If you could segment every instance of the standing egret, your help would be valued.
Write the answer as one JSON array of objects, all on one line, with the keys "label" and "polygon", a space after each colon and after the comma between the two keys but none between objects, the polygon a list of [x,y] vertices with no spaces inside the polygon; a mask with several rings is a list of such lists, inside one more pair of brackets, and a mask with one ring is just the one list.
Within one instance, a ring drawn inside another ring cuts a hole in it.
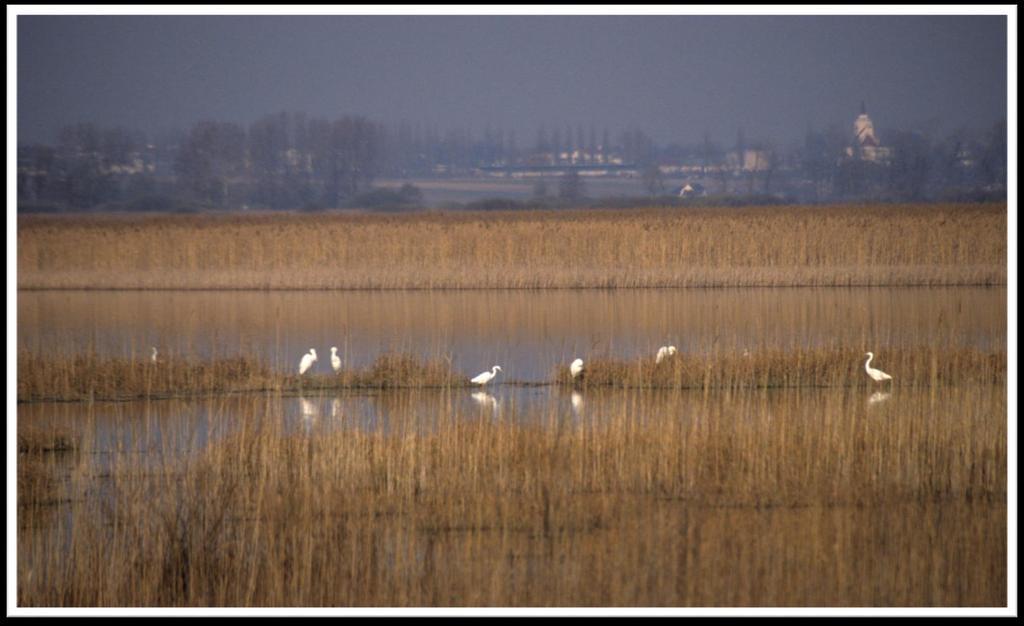
[{"label": "standing egret", "polygon": [[157,348],[155,347],[150,348],[152,349],[151,360],[154,364],[158,362],[158,355]]},{"label": "standing egret", "polygon": [[479,385],[484,385],[494,378],[497,372],[501,371],[501,367],[497,365],[494,365],[491,371],[482,373],[471,379],[470,382]]},{"label": "standing egret", "polygon": [[570,371],[571,375],[574,379],[582,372],[584,368],[583,361],[581,358],[577,358],[570,364]]},{"label": "standing egret", "polygon": [[342,363],[340,357],[337,356],[337,347],[331,347],[331,364],[334,371],[336,374],[340,371]]},{"label": "standing egret", "polygon": [[300,362],[299,369],[299,376],[303,375],[317,360],[315,349],[311,348],[308,354],[305,354],[302,358]]},{"label": "standing egret", "polygon": [[656,363],[659,364],[667,357],[674,356],[677,352],[676,346],[663,346],[658,349],[656,357]]},{"label": "standing egret", "polygon": [[868,357],[865,363],[865,370],[870,377],[877,382],[889,381],[893,380],[892,376],[878,369],[873,368],[869,365],[874,356],[872,352],[868,352],[864,355]]}]

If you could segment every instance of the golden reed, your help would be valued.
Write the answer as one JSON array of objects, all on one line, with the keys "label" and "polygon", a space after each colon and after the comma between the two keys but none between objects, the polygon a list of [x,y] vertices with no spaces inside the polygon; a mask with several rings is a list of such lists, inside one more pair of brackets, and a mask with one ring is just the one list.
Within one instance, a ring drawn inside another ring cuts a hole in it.
[{"label": "golden reed", "polygon": [[824,206],[491,212],[424,212],[397,216],[346,212],[189,215],[128,215],[18,216],[18,289],[224,289],[605,288],[721,286],[988,285],[1006,285],[1007,208],[1004,204],[855,204]]},{"label": "golden reed", "polygon": [[[658,364],[653,356],[630,359],[602,357],[587,358],[582,375],[573,379],[567,364],[557,367],[548,381],[505,381],[514,384],[554,384],[588,387],[708,389],[869,386],[887,390],[891,387],[1005,383],[1007,362],[1006,351],[986,352],[969,348],[918,347],[895,350],[877,357],[873,365],[885,368],[895,380],[880,384],[870,380],[863,369],[864,354],[848,347],[795,350],[756,350],[750,353],[718,352],[703,354],[678,354]],[[18,354],[18,402],[95,400],[176,397],[214,393],[275,390],[282,392],[362,388],[443,388],[472,386],[467,375],[452,370],[450,358],[422,360],[407,354],[384,353],[366,368],[346,368],[335,374],[298,374],[278,372],[259,360],[243,357],[217,358],[207,361],[173,358],[154,364],[146,359],[131,359],[82,354],[61,358],[43,357],[23,351]]]},{"label": "golden reed", "polygon": [[572,422],[554,414],[481,418],[457,409],[425,432],[415,418],[397,412],[387,430],[340,429],[298,433],[284,430],[280,401],[252,397],[232,433],[187,456],[118,454],[96,469],[93,454],[77,455],[67,480],[19,479],[18,604],[23,606],[999,606],[1006,603],[1006,396],[988,387],[949,387],[930,393],[906,393],[899,404],[865,409],[862,394],[840,389],[819,392],[745,393],[694,404],[671,405],[639,418],[627,410],[637,392],[606,420]]},{"label": "golden reed", "polygon": [[552,376],[558,384],[579,387],[665,388],[692,389],[710,388],[843,387],[847,386],[874,387],[882,390],[894,387],[969,384],[993,385],[1005,383],[1007,359],[1005,350],[988,352],[969,348],[915,347],[888,350],[885,355],[876,355],[873,364],[893,376],[893,380],[880,383],[871,380],[864,370],[865,354],[859,350],[847,348],[827,348],[796,350],[758,350],[747,352],[724,352],[708,354],[675,354],[658,363],[653,355],[629,360],[599,357],[584,361],[584,371],[576,377],[572,376],[567,365],[558,366]]},{"label": "golden reed", "polygon": [[382,354],[364,369],[346,368],[335,374],[298,374],[276,372],[258,358],[229,357],[206,360],[160,357],[158,364],[144,358],[101,357],[93,353],[69,355],[65,358],[43,357],[22,350],[18,356],[18,402],[41,401],[117,400],[148,398],[184,397],[212,393],[274,391],[286,392],[315,389],[448,387],[469,385],[468,378],[452,371],[448,360],[420,360],[405,354]]}]

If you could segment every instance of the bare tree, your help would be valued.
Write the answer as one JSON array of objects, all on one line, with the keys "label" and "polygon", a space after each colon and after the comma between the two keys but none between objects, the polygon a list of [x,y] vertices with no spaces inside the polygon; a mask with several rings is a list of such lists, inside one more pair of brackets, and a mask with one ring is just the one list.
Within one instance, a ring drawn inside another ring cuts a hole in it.
[{"label": "bare tree", "polygon": [[559,180],[559,197],[566,200],[576,200],[584,196],[583,182],[576,169],[571,169]]},{"label": "bare tree", "polygon": [[229,194],[228,188],[230,179],[239,175],[244,161],[245,131],[236,124],[206,121],[195,124],[179,151],[175,166],[179,184],[192,198],[223,207]]},{"label": "bare tree", "polygon": [[653,196],[660,195],[665,193],[665,180],[664,175],[657,164],[652,163],[643,168],[642,173],[643,184],[649,195]]}]

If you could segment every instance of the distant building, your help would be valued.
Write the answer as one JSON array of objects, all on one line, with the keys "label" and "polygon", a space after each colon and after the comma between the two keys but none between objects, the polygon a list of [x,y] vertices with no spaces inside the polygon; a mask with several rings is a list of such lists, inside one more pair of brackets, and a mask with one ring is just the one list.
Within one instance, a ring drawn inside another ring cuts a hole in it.
[{"label": "distant building", "polygon": [[862,101],[860,114],[854,121],[854,132],[852,145],[846,148],[847,157],[873,162],[886,162],[892,157],[892,149],[882,146],[874,131],[873,123],[867,114],[865,106]]},{"label": "distant building", "polygon": [[756,149],[745,149],[741,151],[737,150],[731,151],[726,155],[726,159],[728,168],[733,170],[756,171],[762,171],[770,169],[771,165],[771,157],[766,150]]}]

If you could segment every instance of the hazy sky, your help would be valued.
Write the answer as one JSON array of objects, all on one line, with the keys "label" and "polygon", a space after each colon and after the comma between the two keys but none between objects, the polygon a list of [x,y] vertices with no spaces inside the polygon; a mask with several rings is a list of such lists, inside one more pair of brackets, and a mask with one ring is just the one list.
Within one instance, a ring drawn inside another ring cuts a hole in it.
[{"label": "hazy sky", "polygon": [[489,125],[517,131],[520,146],[533,145],[538,127],[608,127],[613,136],[626,127],[639,127],[659,141],[698,142],[706,133],[719,142],[732,142],[741,126],[749,140],[800,141],[808,127],[851,124],[864,100],[877,128],[984,128],[1007,116],[1007,18],[1002,16],[756,17],[657,16],[653,17],[547,16],[323,17],[19,16],[17,26],[18,142],[53,141],[60,126],[80,121],[152,131],[209,119],[250,123],[262,115],[285,110],[332,118],[355,112],[385,123],[409,122],[480,132]]}]

